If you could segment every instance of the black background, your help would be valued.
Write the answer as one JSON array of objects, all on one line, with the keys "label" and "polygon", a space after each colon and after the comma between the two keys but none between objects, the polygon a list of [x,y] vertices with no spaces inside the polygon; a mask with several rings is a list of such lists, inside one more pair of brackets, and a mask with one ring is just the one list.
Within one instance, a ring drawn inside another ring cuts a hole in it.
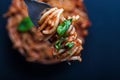
[{"label": "black background", "polygon": [[0,3],[0,80],[25,80],[23,79],[30,80],[79,80],[109,80],[120,80],[120,5],[120,0],[85,0],[84,2],[87,8],[88,14],[90,19],[92,23],[92,25],[89,29],[89,34],[86,39],[86,43],[84,45],[84,49],[82,52],[83,62],[80,63],[76,61],[72,62],[72,64],[70,67],[66,62],[62,63],[48,66],[35,63],[29,63],[25,61],[24,57],[21,56],[17,51],[12,48],[12,44],[8,36],[6,29],[5,30],[6,20],[2,16],[6,11],[11,1],[9,0],[1,0]]}]

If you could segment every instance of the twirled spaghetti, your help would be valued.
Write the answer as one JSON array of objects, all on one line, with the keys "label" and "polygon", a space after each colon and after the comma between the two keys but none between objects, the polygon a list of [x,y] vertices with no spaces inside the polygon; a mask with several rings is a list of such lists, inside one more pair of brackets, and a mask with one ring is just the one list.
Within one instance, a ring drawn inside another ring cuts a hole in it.
[{"label": "twirled spaghetti", "polygon": [[[42,17],[41,18],[38,22],[39,26],[38,28],[33,26],[32,26],[28,17],[28,14],[26,6],[24,2],[24,0],[12,0],[12,3],[8,11],[8,12],[4,15],[8,17],[8,21],[7,28],[9,35],[14,45],[14,47],[18,49],[22,54],[22,55],[26,57],[26,60],[34,62],[34,61],[39,62],[46,64],[50,64],[58,62],[74,60],[78,60],[81,61],[80,53],[83,48],[82,47],[83,41],[86,34],[86,29],[89,24],[90,24],[83,5],[81,0],[37,0],[39,1],[43,1],[47,3],[52,4],[54,8],[49,9],[43,13]],[[24,23],[27,21],[30,23],[24,26],[31,26],[33,27],[28,27],[28,28],[24,30],[24,32],[19,31],[19,30],[23,30],[23,23]],[[64,4],[66,4],[71,5],[71,8],[70,8]],[[19,25],[19,29],[18,27]]]}]

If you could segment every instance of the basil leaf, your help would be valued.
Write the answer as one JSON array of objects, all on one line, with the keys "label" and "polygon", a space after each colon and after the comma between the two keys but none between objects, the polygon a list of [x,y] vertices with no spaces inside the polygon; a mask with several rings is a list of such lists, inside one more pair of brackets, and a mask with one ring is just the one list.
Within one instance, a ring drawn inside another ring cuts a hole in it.
[{"label": "basil leaf", "polygon": [[29,31],[27,30],[31,30],[30,29],[33,25],[33,24],[30,18],[28,17],[24,17],[26,18],[23,18],[21,22],[19,24],[17,28],[17,30],[24,32]]},{"label": "basil leaf", "polygon": [[59,39],[57,42],[56,40],[55,47],[56,49],[60,49],[60,46],[61,44]]},{"label": "basil leaf", "polygon": [[68,48],[72,48],[74,46],[74,42],[68,42],[64,45],[67,46]]},{"label": "basil leaf", "polygon": [[58,35],[60,36],[64,35],[64,34],[68,29],[72,21],[72,19],[66,19],[68,20],[64,20],[61,24],[58,25],[57,30]]},{"label": "basil leaf", "polygon": [[62,42],[66,39],[62,37],[60,39],[55,42],[55,48],[59,50],[62,46],[61,47]]}]

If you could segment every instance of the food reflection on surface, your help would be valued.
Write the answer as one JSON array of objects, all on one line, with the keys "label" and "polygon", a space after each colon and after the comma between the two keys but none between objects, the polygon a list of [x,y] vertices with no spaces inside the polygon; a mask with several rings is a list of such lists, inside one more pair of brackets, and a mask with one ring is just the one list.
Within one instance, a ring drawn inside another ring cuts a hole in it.
[{"label": "food reflection on surface", "polygon": [[9,34],[10,38],[14,45],[14,48],[18,49],[23,56],[25,56],[27,61],[36,62],[40,62],[46,64],[50,64],[64,61],[77,60],[81,61],[81,55],[80,53],[83,48],[82,47],[82,43],[83,45],[84,38],[87,34],[87,28],[90,24],[83,4],[81,0],[39,0],[37,1],[42,1],[52,5],[54,7],[46,10],[42,15],[41,19],[38,21],[39,27],[35,27],[28,16],[28,14],[26,6],[24,2],[24,0],[12,0],[12,2],[7,13],[4,16],[8,17],[7,29]]}]

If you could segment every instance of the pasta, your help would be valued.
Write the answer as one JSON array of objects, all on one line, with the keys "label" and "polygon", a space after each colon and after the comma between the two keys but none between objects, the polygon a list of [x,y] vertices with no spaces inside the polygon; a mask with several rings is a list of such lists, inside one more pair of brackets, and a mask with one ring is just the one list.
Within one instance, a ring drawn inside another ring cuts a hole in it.
[{"label": "pasta", "polygon": [[[7,13],[3,16],[8,17],[8,19],[7,28],[9,36],[14,45],[14,48],[18,49],[23,56],[25,56],[27,61],[34,62],[40,62],[44,64],[49,64],[56,63],[60,62],[73,60],[77,60],[82,61],[80,53],[83,50],[82,45],[84,42],[84,38],[87,34],[87,28],[90,24],[89,20],[86,13],[84,6],[81,0],[39,0],[37,1],[42,1],[52,5],[54,7],[45,11],[44,11],[41,17],[38,21],[39,26],[37,27],[36,27],[31,23],[29,19],[27,10],[24,0],[12,0],[12,2]],[[25,26],[29,26],[24,29],[23,27],[23,23],[24,23],[27,22]]]}]

